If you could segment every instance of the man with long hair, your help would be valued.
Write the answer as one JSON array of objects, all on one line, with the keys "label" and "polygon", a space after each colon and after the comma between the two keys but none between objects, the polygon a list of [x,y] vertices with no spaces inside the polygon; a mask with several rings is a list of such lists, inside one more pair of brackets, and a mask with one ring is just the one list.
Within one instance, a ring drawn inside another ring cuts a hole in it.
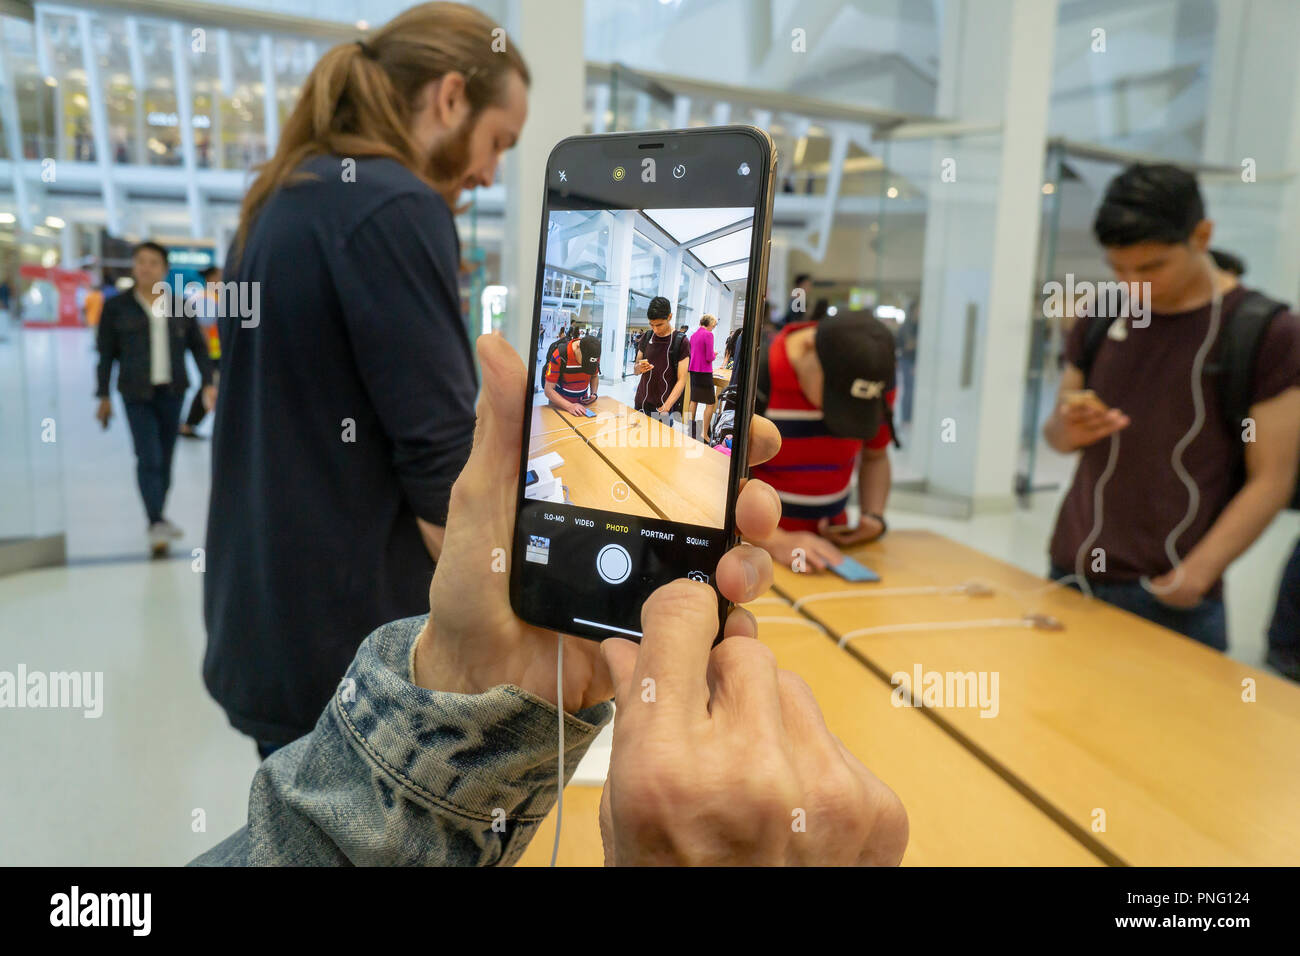
[{"label": "man with long hair", "polygon": [[365,39],[329,49],[312,70],[275,149],[247,193],[223,277],[257,313],[220,316],[222,389],[215,421],[204,601],[208,640],[204,681],[235,727],[254,738],[263,756],[310,731],[367,633],[385,622],[425,612],[429,577],[439,554],[451,486],[470,453],[477,382],[458,292],[459,242],[452,214],[462,190],[491,185],[502,153],[516,142],[526,118],[529,71],[513,43],[490,18],[469,6],[429,2],[406,11]]}]

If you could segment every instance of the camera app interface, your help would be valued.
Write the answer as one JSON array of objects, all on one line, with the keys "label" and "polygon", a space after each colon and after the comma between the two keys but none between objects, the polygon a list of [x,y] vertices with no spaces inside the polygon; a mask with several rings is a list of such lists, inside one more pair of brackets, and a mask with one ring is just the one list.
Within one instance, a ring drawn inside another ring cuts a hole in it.
[{"label": "camera app interface", "polygon": [[[598,208],[589,200],[565,209],[565,196],[552,191],[549,204],[523,497],[519,511],[525,588],[552,590],[542,600],[563,610],[556,628],[597,638],[639,633],[639,607],[654,588],[681,574],[708,583],[727,544],[726,515],[738,387],[728,392],[743,325],[754,225],[754,205]],[[612,184],[633,176],[631,164],[612,164]],[[663,170],[677,179],[690,173],[684,162]],[[749,165],[731,167],[731,176],[749,176]]]}]

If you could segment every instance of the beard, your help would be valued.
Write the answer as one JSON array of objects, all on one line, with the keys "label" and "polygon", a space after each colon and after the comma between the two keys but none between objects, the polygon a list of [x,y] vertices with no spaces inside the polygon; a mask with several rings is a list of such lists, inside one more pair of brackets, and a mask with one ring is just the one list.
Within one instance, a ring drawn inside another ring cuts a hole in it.
[{"label": "beard", "polygon": [[470,115],[461,125],[448,136],[446,141],[430,158],[428,164],[429,175],[449,205],[454,209],[461,193],[464,176],[470,161],[470,142],[476,118]]}]

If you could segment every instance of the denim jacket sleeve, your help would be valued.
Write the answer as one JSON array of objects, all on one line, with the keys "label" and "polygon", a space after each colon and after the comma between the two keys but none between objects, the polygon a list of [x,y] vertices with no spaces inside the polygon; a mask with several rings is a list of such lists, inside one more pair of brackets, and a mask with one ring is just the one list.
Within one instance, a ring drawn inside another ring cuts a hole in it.
[{"label": "denim jacket sleeve", "polygon": [[[555,800],[558,709],[518,687],[503,684],[477,696],[429,691],[410,682],[413,650],[425,618],[410,618],[380,627],[363,642],[346,676],[311,734],[273,753],[257,770],[251,787],[247,825],[193,861],[190,865],[512,865],[517,861]],[[566,717],[564,734],[566,782],[601,727],[611,718],[612,705],[601,703]]]}]

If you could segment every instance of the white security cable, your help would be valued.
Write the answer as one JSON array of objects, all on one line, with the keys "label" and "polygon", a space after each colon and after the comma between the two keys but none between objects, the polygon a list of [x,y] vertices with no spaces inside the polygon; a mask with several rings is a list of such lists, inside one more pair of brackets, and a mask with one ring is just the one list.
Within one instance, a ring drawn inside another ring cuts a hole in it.
[{"label": "white security cable", "polygon": [[826,630],[819,623],[803,617],[775,616],[754,617],[756,624],[766,623],[789,624],[810,627],[823,634],[827,634]]},{"label": "white security cable", "polygon": [[558,722],[557,792],[555,833],[550,867],[555,867],[557,862],[561,830],[564,781],[564,719],[563,684],[563,635],[557,633],[557,698]]},{"label": "white security cable", "polygon": [[[1080,582],[1082,590],[1088,597],[1092,597],[1092,589],[1084,571],[1085,555],[1096,540],[1102,530],[1103,516],[1103,501],[1104,489],[1115,469],[1117,463],[1120,443],[1120,432],[1116,431],[1111,434],[1111,445],[1107,464],[1094,489],[1094,524],[1089,534],[1081,544],[1076,556],[1074,577]],[[1066,586],[1064,580],[1056,582],[1058,586]]]},{"label": "white security cable", "polygon": [[971,582],[953,586],[928,585],[874,589],[848,589],[831,592],[818,592],[801,597],[792,604],[793,610],[800,610],[808,601],[869,597],[884,597],[904,595],[943,594],[977,596],[988,596],[993,593],[993,589],[979,582]]},{"label": "white security cable", "polygon": [[1157,587],[1145,576],[1139,579],[1143,587],[1155,595],[1170,593],[1180,587],[1182,574],[1181,559],[1176,550],[1176,541],[1194,520],[1199,509],[1199,487],[1182,463],[1182,455],[1199,434],[1206,419],[1202,375],[1204,363],[1217,337],[1221,314],[1222,294],[1211,269],[1212,301],[1211,314],[1206,336],[1193,361],[1191,383],[1195,413],[1193,424],[1175,447],[1171,459],[1174,470],[1188,491],[1189,497],[1188,508],[1183,518],[1170,532],[1165,541],[1165,551],[1175,575],[1167,587]]},{"label": "white security cable", "polygon": [[853,638],[874,634],[919,631],[960,630],[983,628],[1033,628],[1042,626],[1029,616],[1022,618],[992,619],[971,621],[915,623],[874,626],[846,632],[839,638],[838,645],[841,649]]}]

